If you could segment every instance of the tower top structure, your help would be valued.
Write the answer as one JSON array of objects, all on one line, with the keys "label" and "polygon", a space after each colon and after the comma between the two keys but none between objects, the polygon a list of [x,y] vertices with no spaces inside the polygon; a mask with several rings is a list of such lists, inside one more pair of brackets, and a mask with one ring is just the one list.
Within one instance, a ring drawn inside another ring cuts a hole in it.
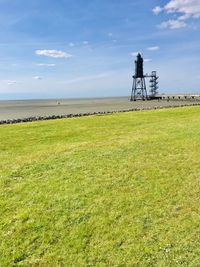
[{"label": "tower top structure", "polygon": [[135,61],[135,77],[138,78],[142,78],[144,77],[143,70],[143,63],[144,61],[140,53],[138,53],[137,58]]}]

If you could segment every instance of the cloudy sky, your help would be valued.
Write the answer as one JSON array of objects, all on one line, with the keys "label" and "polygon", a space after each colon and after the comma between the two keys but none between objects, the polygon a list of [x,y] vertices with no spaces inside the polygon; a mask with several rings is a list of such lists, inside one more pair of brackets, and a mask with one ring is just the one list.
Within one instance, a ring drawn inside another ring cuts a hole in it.
[{"label": "cloudy sky", "polygon": [[131,90],[133,67],[136,52],[140,51],[145,59],[145,73],[156,69],[160,77],[160,92],[171,93],[193,93],[200,92],[200,0],[71,0],[0,0],[0,99],[50,98],[112,96],[129,95]]}]

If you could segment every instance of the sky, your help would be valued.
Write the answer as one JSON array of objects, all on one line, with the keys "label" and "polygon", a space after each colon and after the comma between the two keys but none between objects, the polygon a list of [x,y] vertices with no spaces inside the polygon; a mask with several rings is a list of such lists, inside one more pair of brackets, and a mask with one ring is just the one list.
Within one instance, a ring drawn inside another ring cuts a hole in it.
[{"label": "sky", "polygon": [[145,60],[144,72],[149,73],[155,69],[159,74],[159,93],[200,93],[200,0],[56,0],[0,0],[0,99],[24,99],[57,98],[102,97],[113,96],[126,96],[131,93],[132,77],[134,70],[134,61],[137,52],[141,52]]}]

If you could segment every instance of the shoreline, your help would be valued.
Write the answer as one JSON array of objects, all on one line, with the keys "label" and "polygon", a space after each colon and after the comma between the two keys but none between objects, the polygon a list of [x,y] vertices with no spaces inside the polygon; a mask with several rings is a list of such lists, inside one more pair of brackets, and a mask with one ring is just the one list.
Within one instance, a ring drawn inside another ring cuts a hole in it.
[{"label": "shoreline", "polygon": [[82,113],[78,113],[62,115],[41,116],[37,116],[24,118],[20,119],[16,119],[0,120],[0,125],[5,125],[22,123],[33,122],[39,121],[52,120],[69,118],[73,118],[89,116],[100,115],[104,115],[116,113],[143,111],[152,110],[169,109],[174,108],[189,107],[196,106],[200,106],[200,102],[196,103],[188,103],[187,101],[187,104],[175,105],[160,106],[146,107],[141,107],[129,109],[118,110],[108,111],[90,112]]}]

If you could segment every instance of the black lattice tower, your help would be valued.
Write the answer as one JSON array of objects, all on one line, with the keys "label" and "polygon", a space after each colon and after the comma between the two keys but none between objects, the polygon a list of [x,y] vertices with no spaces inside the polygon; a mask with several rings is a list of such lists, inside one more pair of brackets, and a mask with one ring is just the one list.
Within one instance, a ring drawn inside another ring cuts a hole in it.
[{"label": "black lattice tower", "polygon": [[152,71],[151,75],[149,76],[150,78],[150,93],[152,98],[156,98],[155,97],[158,93],[158,78],[159,78],[156,73],[156,71]]},{"label": "black lattice tower", "polygon": [[135,101],[139,99],[143,100],[147,100],[148,97],[147,94],[146,86],[145,77],[143,73],[143,59],[140,53],[138,53],[137,58],[137,59],[135,62],[135,74],[133,77],[133,83],[131,95],[131,101]]}]

